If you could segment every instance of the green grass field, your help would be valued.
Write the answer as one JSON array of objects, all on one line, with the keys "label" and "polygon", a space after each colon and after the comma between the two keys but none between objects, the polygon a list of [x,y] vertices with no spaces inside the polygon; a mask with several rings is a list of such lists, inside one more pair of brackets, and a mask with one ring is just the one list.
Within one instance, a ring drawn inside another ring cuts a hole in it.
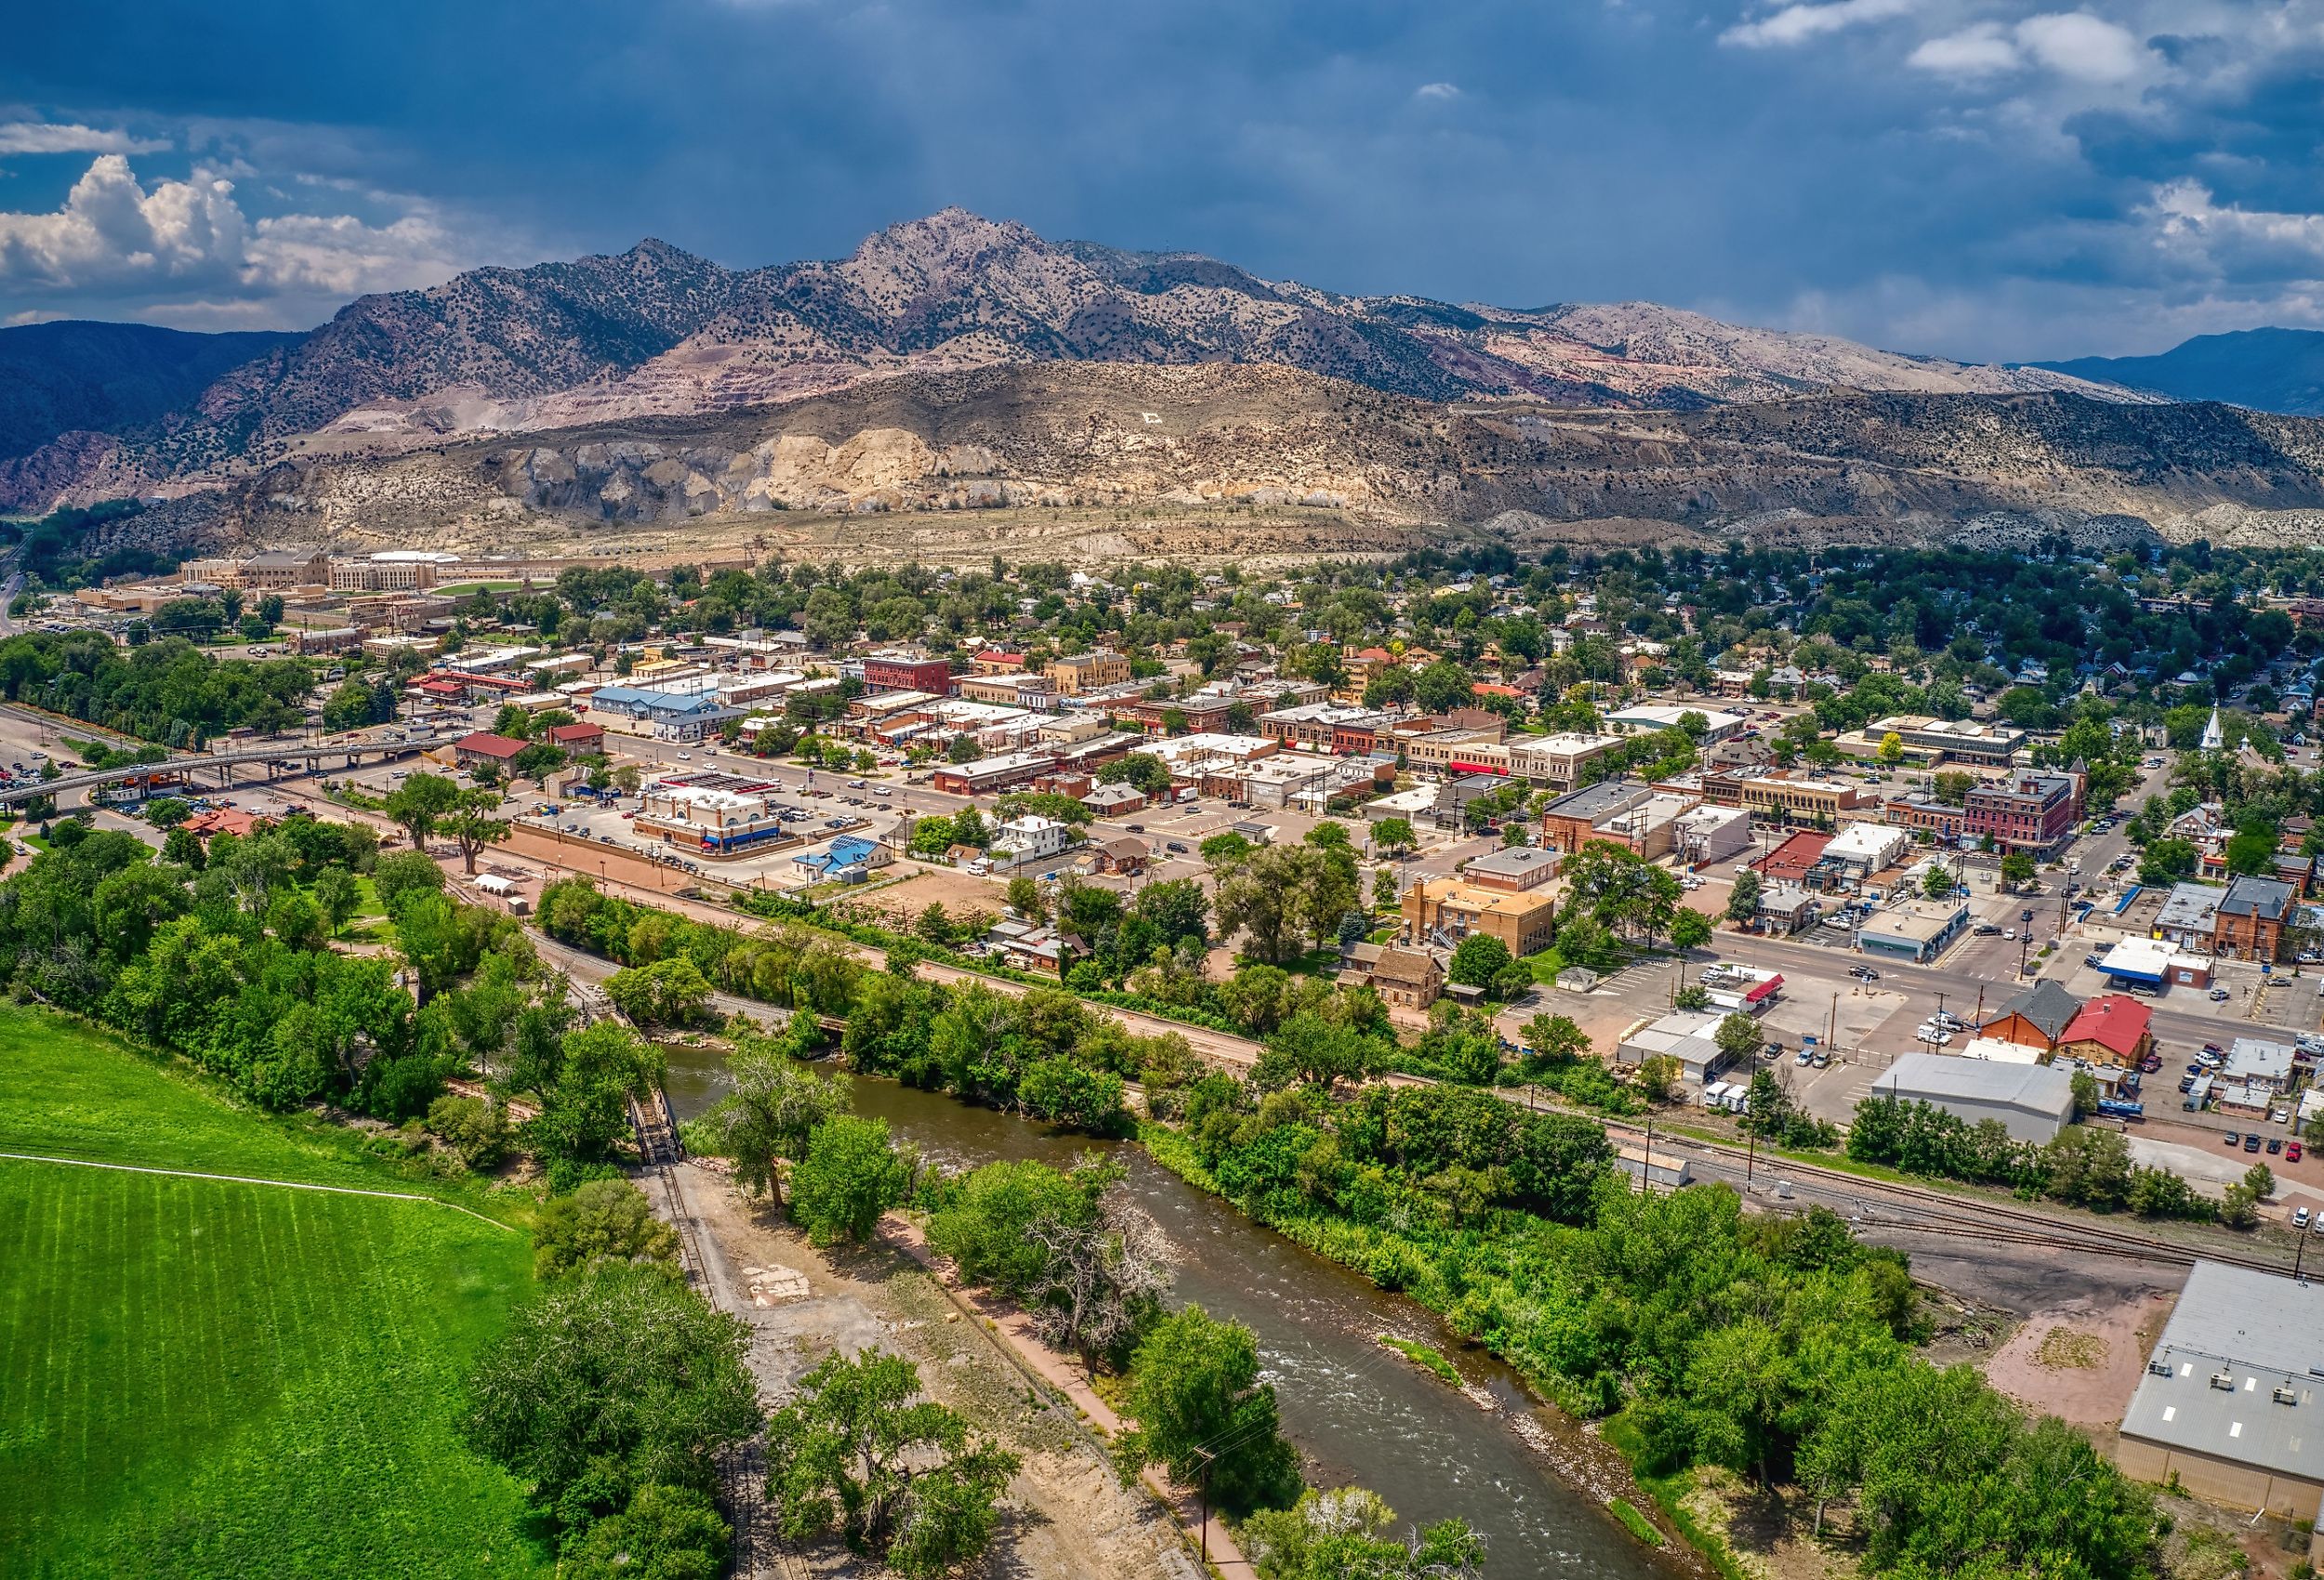
[{"label": "green grass field", "polygon": [[[521,1489],[459,1444],[453,1426],[463,1369],[530,1284],[528,1238],[442,1205],[35,1162],[0,1162],[0,1574],[120,1576],[532,1575],[548,1565],[520,1533]],[[0,1007],[0,1151],[390,1191],[430,1191],[362,1152],[341,1130],[238,1112],[178,1073],[61,1020]],[[436,1186],[435,1193],[491,1208],[482,1192]]]}]

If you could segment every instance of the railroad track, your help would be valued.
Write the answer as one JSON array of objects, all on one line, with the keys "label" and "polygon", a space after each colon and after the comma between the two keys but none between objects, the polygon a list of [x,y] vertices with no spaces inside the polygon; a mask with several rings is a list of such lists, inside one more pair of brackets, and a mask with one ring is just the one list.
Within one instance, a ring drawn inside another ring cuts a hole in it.
[{"label": "railroad track", "polygon": [[[1861,1221],[1935,1235],[2049,1248],[2180,1266],[2205,1259],[2272,1273],[2287,1271],[2283,1265],[2224,1249],[2194,1248],[2133,1231],[2073,1220],[1984,1199],[1970,1200],[1930,1188],[1881,1180],[1789,1158],[1763,1159],[1762,1169],[1772,1177],[1815,1180],[1820,1188],[1858,1198]],[[1745,1165],[1748,1149],[1687,1136],[1684,1146],[1709,1153],[1730,1166]],[[1644,1141],[1644,1130],[1610,1122],[1608,1128]]]}]

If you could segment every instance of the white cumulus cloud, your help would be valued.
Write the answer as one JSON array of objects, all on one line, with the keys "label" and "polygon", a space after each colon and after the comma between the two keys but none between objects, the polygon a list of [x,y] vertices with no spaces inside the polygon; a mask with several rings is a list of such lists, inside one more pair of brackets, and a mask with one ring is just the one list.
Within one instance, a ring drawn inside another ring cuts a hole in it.
[{"label": "white cumulus cloud", "polygon": [[1908,65],[1949,76],[1978,77],[2016,70],[2023,60],[2015,44],[2002,25],[1987,21],[1949,35],[1923,41],[1908,57]]},{"label": "white cumulus cloud", "polygon": [[215,167],[198,166],[187,179],[163,179],[146,189],[124,154],[99,154],[55,212],[0,212],[0,293],[116,303],[139,316],[161,320],[258,322],[272,314],[288,323],[309,322],[354,295],[434,283],[468,266],[467,247],[428,205],[404,200],[404,212],[380,224],[351,215],[287,214],[249,217],[235,196],[235,185]]},{"label": "white cumulus cloud", "polygon": [[1458,85],[1440,81],[1424,84],[1416,90],[1415,97],[1428,100],[1450,100],[1461,98],[1461,91]]},{"label": "white cumulus cloud", "polygon": [[77,124],[53,124],[21,121],[0,124],[0,155],[46,154],[74,152],[126,154],[165,151],[171,145],[165,139],[141,138],[117,129],[96,128]]},{"label": "white cumulus cloud", "polygon": [[2135,34],[2120,25],[2085,11],[2038,14],[2008,26],[1989,20],[1921,43],[1908,59],[1910,65],[1943,75],[1973,78],[2039,67],[2075,83],[2103,86],[2125,84],[2147,72],[2158,59]]},{"label": "white cumulus cloud", "polygon": [[1795,46],[1850,28],[1904,16],[1914,9],[1915,0],[1827,0],[1823,3],[1807,3],[1803,0],[1747,22],[1736,23],[1721,34],[1721,43],[1742,47],[1783,47]]},{"label": "white cumulus cloud", "polygon": [[2016,41],[2035,61],[2062,76],[2083,82],[2107,84],[2126,82],[2140,73],[2150,57],[2143,43],[2124,27],[2085,12],[2037,15],[2017,24]]}]

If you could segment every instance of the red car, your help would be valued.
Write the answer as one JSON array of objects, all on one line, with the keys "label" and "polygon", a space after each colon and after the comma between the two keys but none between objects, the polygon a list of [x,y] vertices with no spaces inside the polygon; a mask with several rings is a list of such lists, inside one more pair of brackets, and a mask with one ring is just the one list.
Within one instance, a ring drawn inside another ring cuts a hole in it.
[{"label": "red car", "polygon": [[2287,1163],[2299,1163],[2303,1155],[2303,1144],[2295,1140],[2288,1143],[2284,1153]]}]

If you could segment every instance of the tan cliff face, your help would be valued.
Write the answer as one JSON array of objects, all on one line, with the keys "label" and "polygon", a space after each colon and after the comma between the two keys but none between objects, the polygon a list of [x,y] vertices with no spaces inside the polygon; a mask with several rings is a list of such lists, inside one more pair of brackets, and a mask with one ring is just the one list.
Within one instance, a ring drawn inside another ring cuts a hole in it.
[{"label": "tan cliff face", "polygon": [[[807,535],[846,550],[869,537],[940,549],[1055,528],[1163,519],[1217,533],[1229,555],[1246,520],[1299,520],[1324,551],[1382,552],[1486,528],[1530,542],[1948,539],[2013,544],[2061,532],[2094,543],[2234,531],[2243,541],[2309,540],[2324,506],[2324,423],[2212,407],[2104,405],[2064,395],[1838,395],[1691,412],[1577,412],[1537,402],[1426,402],[1273,366],[1045,363],[894,377],[772,408],[445,440],[422,451],[305,454],[158,512],[151,529],[206,541],[323,541],[351,546],[640,548]],[[1177,539],[1174,552],[1209,558],[1193,539]]]},{"label": "tan cliff face", "polygon": [[878,379],[1033,365],[1273,365],[1424,401],[1536,401],[1590,408],[1654,409],[1783,400],[1838,388],[1989,394],[2056,389],[2145,400],[2059,373],[1961,365],[1876,350],[1830,337],[1746,328],[1643,302],[1512,310],[1400,296],[1350,296],[1257,277],[1215,259],[1048,241],[1023,226],[950,210],[874,234],[846,258],[732,270],[652,240],[617,256],[465,273],[434,288],[359,298],[323,327],[221,375],[179,413],[101,436],[62,434],[25,454],[0,458],[0,508],[33,511],[125,494],[173,494],[212,487],[283,460],[417,452],[456,438],[690,418],[823,396]]}]

